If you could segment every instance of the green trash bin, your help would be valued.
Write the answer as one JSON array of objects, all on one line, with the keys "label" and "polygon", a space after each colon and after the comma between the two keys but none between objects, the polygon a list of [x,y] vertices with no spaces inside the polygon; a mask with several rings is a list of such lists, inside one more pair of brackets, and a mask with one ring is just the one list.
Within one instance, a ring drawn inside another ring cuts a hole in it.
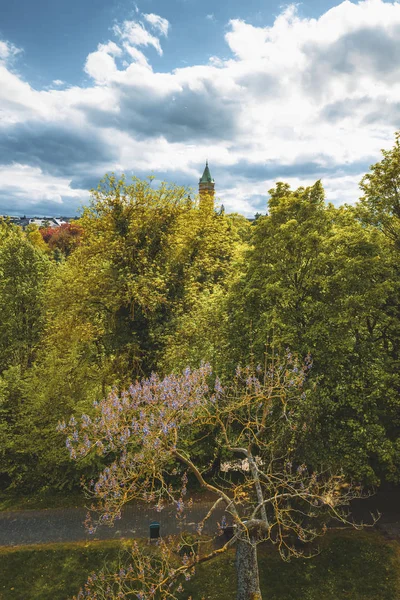
[{"label": "green trash bin", "polygon": [[236,532],[236,525],[226,525],[223,529],[223,535],[224,537],[227,541],[233,538],[233,537]]},{"label": "green trash bin", "polygon": [[161,523],[154,521],[150,523],[150,540],[154,540],[160,538],[160,524]]}]

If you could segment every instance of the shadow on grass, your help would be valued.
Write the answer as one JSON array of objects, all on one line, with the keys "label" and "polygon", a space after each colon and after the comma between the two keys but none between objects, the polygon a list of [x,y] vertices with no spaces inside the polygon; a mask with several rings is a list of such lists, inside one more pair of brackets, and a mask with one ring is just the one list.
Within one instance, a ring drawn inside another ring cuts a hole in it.
[{"label": "shadow on grass", "polygon": [[[311,559],[295,559],[288,563],[283,562],[273,548],[265,546],[259,548],[259,563],[261,583],[264,600],[358,600],[400,600],[400,546],[397,542],[389,541],[376,532],[343,532],[330,533],[323,541],[321,554]],[[129,549],[130,541],[117,542],[109,541],[71,544],[53,544],[0,550],[0,600],[66,600],[78,591],[91,571],[100,569],[105,561],[116,564],[123,548]],[[182,600],[192,594],[193,600],[233,600],[235,592],[234,549],[209,563],[199,566],[195,578],[186,585]]]}]

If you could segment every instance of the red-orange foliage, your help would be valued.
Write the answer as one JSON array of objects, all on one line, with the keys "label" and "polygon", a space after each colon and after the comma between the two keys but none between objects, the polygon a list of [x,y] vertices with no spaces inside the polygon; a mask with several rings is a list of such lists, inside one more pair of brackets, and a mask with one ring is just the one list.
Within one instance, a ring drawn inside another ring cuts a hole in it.
[{"label": "red-orange foliage", "polygon": [[63,223],[61,226],[52,228],[48,227],[40,230],[43,239],[48,245],[51,250],[57,248],[63,252],[67,256],[80,244],[83,233],[83,228],[76,223]]}]

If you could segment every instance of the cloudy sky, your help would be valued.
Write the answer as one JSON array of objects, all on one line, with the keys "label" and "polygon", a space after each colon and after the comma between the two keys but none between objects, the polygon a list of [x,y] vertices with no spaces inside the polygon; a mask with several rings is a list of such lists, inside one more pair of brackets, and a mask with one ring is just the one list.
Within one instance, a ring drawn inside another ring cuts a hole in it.
[{"label": "cloudy sky", "polygon": [[236,211],[249,216],[266,210],[268,191],[276,181],[288,181],[293,187],[311,184],[322,178],[328,202],[355,202],[360,194],[358,183],[371,164],[381,160],[380,148],[390,149],[400,122],[400,4],[375,0],[336,4],[327,0],[283,5],[273,0],[138,0],[137,4],[129,0],[2,0],[0,27],[0,214],[73,216],[106,171],[144,177],[153,174],[157,181],[165,180],[196,188],[207,157],[216,184],[217,196],[228,212]]}]

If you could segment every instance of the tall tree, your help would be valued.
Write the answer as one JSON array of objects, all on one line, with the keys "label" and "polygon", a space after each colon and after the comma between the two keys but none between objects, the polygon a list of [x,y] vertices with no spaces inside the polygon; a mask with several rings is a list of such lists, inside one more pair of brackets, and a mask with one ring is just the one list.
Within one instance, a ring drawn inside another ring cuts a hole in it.
[{"label": "tall tree", "polygon": [[228,356],[237,361],[249,359],[248,347],[258,360],[263,356],[265,343],[272,340],[277,348],[290,347],[303,354],[311,352],[314,359],[313,377],[320,381],[318,401],[311,409],[319,415],[321,435],[302,447],[309,459],[317,461],[321,453],[344,464],[349,472],[373,483],[383,476],[393,479],[399,478],[398,462],[399,442],[397,425],[399,421],[398,374],[394,361],[398,346],[396,316],[392,311],[399,285],[390,247],[385,237],[376,227],[360,222],[357,211],[345,206],[338,209],[325,204],[322,184],[318,182],[313,186],[292,191],[287,184],[280,183],[270,191],[269,214],[257,220],[242,275],[231,289],[228,305],[230,323]]},{"label": "tall tree", "polygon": [[41,472],[46,474],[47,483],[60,487],[76,485],[81,473],[70,463],[68,468],[53,434],[56,421],[66,412],[76,410],[89,411],[93,400],[107,394],[114,384],[122,385],[133,378],[148,374],[162,362],[167,344],[179,326],[180,317],[196,304],[203,293],[210,293],[224,278],[230,264],[236,238],[224,216],[220,216],[212,211],[200,211],[195,202],[190,200],[184,188],[163,184],[156,190],[150,181],[135,180],[130,184],[111,176],[105,178],[97,190],[93,191],[91,204],[85,210],[79,224],[84,230],[80,245],[56,268],[46,291],[46,333],[42,336],[40,353],[30,374],[26,398],[26,426],[28,421],[31,433],[24,447],[25,456],[35,456],[36,468],[29,468],[29,475],[37,484]]},{"label": "tall tree", "polygon": [[400,251],[400,131],[395,133],[395,144],[391,150],[381,150],[384,158],[379,162],[371,166],[370,172],[365,175],[361,181],[360,187],[364,194],[360,201],[360,207],[363,217],[378,227],[391,239],[398,251]]},{"label": "tall tree", "polygon": [[0,367],[2,371],[12,365],[20,365],[23,370],[29,367],[32,362],[36,345],[39,340],[43,325],[44,313],[43,308],[45,293],[45,284],[50,274],[51,266],[49,261],[45,254],[36,248],[17,227],[3,222],[0,226],[0,303],[1,309],[0,332]]},{"label": "tall tree", "polygon": [[[223,279],[232,257],[235,239],[224,216],[220,216],[211,211],[200,211],[188,197],[185,189],[164,184],[158,189],[153,189],[151,182],[134,179],[130,185],[109,176],[93,194],[91,205],[84,212],[80,222],[85,232],[82,244],[61,268],[49,294],[50,314],[53,333],[51,337],[55,344],[66,334],[94,346],[102,359],[101,369],[105,376],[105,384],[149,373],[156,367],[163,353],[168,338],[174,330],[177,317],[189,308],[203,291],[211,289]],[[112,374],[111,379],[106,376],[108,369]]]},{"label": "tall tree", "polygon": [[205,214],[199,211],[194,211],[192,217],[194,222],[188,230],[182,227],[182,236],[186,236],[186,241],[175,245],[191,256],[185,270],[184,289],[181,300],[177,305],[175,313],[158,366],[164,372],[174,371],[179,372],[188,365],[199,366],[202,360],[208,360],[221,374],[226,368],[227,337],[226,333],[229,317],[226,307],[228,292],[234,278],[241,269],[241,264],[249,235],[250,225],[246,218],[236,215],[215,214],[212,210]]},{"label": "tall tree", "polygon": [[[68,425],[60,422],[59,431],[69,431],[66,444],[72,458],[77,460],[91,453],[111,454],[115,459],[88,488],[89,495],[97,500],[98,524],[112,524],[121,514],[122,507],[131,500],[147,501],[161,510],[166,502],[174,503],[179,517],[192,505],[192,500],[186,500],[188,476],[195,478],[201,487],[215,497],[215,503],[198,524],[197,530],[200,534],[205,523],[219,506],[224,509],[220,524],[223,529],[227,519],[235,526],[233,536],[221,549],[205,554],[184,556],[180,565],[173,562],[166,542],[161,544],[161,561],[155,565],[138,551],[133,552],[133,564],[110,576],[91,577],[78,598],[175,598],[171,585],[183,575],[189,578],[200,560],[208,560],[236,544],[237,600],[261,600],[256,547],[264,540],[276,546],[283,558],[302,555],[295,541],[309,542],[325,532],[328,517],[349,523],[341,508],[360,492],[348,486],[342,476],[309,471],[304,464],[294,462],[290,445],[292,429],[310,425],[302,403],[307,394],[305,380],[311,364],[308,358],[303,366],[289,352],[284,363],[276,362],[265,368],[238,370],[234,383],[224,389],[218,379],[210,382],[211,370],[207,364],[192,372],[188,368],[182,376],[170,376],[160,380],[155,374],[119,394],[115,392],[98,404],[94,419],[84,414],[79,422],[72,416]],[[234,469],[236,475],[214,476],[197,452],[197,440],[205,435],[224,465],[225,474]],[[178,471],[182,479],[176,487],[171,476]]]},{"label": "tall tree", "polygon": [[36,247],[35,243],[18,228],[4,221],[0,221],[0,409],[1,424],[0,449],[0,477],[6,486],[18,479],[18,473],[26,469],[22,455],[21,439],[29,436],[29,430],[21,430],[21,423],[26,407],[24,400],[23,388],[37,353],[38,346],[44,327],[44,309],[46,285],[52,270],[52,266],[47,256]]}]

